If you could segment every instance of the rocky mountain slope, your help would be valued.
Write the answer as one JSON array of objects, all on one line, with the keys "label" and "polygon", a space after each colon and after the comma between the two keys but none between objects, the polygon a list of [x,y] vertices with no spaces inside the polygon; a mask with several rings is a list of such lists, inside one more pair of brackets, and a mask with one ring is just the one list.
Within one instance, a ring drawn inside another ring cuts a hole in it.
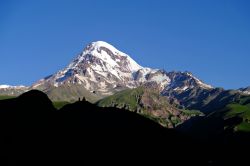
[{"label": "rocky mountain slope", "polygon": [[187,91],[179,91],[181,92],[171,90],[165,91],[161,94],[170,98],[173,98],[179,102],[179,104],[189,109],[195,109],[200,110],[203,112],[208,113],[214,110],[221,108],[230,103],[238,99],[242,96],[245,96],[242,94],[235,90],[225,90],[221,88],[205,89],[200,88],[198,87],[194,87],[194,88],[186,90]]},{"label": "rocky mountain slope", "polygon": [[246,95],[250,95],[250,86],[245,88],[240,88],[239,91],[244,94]]},{"label": "rocky mountain slope", "polygon": [[27,91],[28,91],[29,87],[21,86],[16,86],[4,85],[0,85],[0,93],[1,95],[12,96],[17,96]]},{"label": "rocky mountain slope", "polygon": [[[148,67],[143,67],[138,64],[128,55],[120,51],[108,43],[100,41],[90,43],[65,69],[59,71],[54,74],[44,78],[33,84],[29,89],[38,89],[48,93],[51,99],[64,100],[75,100],[81,97],[91,98],[90,100],[103,98],[103,97],[111,95],[121,90],[134,88],[146,84],[148,85],[153,84],[157,84],[161,92],[171,90],[180,92],[197,87],[204,89],[212,89],[213,87],[204,83],[188,72],[167,72],[163,70],[147,68]],[[64,94],[69,94],[64,96],[57,93],[52,93],[53,89],[57,89]],[[77,93],[72,93],[72,91],[77,91]],[[68,88],[61,88],[66,86]],[[71,90],[76,89],[78,90]]]},{"label": "rocky mountain slope", "polygon": [[142,86],[134,89],[130,89],[119,92],[114,95],[105,98],[96,103],[97,105],[103,107],[115,107],[125,109],[134,112],[136,112],[153,120],[165,127],[169,128],[173,128],[182,123],[195,116],[202,115],[199,111],[192,111],[183,109],[173,101],[169,101],[168,97],[161,96],[158,89],[156,88]]},{"label": "rocky mountain slope", "polygon": [[10,87],[4,86],[0,87],[0,95],[18,95],[30,89],[37,89],[42,91],[49,95],[50,99],[57,101],[74,101],[84,97],[89,101],[94,102],[123,90],[136,88],[145,85],[149,87],[157,87],[157,91],[163,96],[166,96],[170,100],[175,100],[178,104],[190,109],[196,109],[201,110],[204,112],[210,112],[216,105],[222,107],[235,100],[241,95],[245,95],[249,94],[249,88],[227,91],[220,88],[215,88],[203,82],[194,76],[189,72],[169,72],[158,69],[152,69],[147,67],[143,67],[136,62],[128,55],[120,51],[113,46],[103,41],[89,43],[84,49],[70,64],[63,69],[38,81],[29,87]]}]

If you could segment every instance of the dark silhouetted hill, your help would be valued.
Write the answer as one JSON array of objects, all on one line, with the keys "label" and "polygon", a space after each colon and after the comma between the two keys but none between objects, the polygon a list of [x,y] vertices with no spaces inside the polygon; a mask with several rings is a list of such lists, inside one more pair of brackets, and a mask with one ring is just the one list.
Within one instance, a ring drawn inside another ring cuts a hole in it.
[{"label": "dark silhouetted hill", "polygon": [[0,165],[59,165],[64,164],[69,165],[100,164],[105,165],[109,164],[122,165],[120,164],[133,165],[151,164],[158,165],[164,163],[164,165],[175,164],[221,165],[234,162],[239,165],[243,159],[238,157],[240,151],[232,151],[234,147],[229,144],[214,143],[198,141],[176,131],[167,129],[148,119],[135,113],[115,108],[101,108],[86,101],[80,101],[64,106],[61,110],[56,110],[51,102],[45,94],[39,91],[33,90],[22,95],[17,98],[0,101],[0,129],[1,133],[0,142],[1,162],[9,163]]},{"label": "dark silhouetted hill", "polygon": [[143,131],[150,130],[155,131],[166,130],[156,123],[135,113],[115,108],[102,108],[92,104],[86,101],[79,101],[73,104],[69,104],[59,110],[57,110],[54,108],[52,103],[47,96],[47,95],[42,92],[35,90],[31,91],[23,94],[17,98],[13,99],[5,100],[0,101],[1,123],[5,126],[4,124],[9,124],[9,127],[18,128],[24,127],[27,128],[38,128],[36,127],[45,128],[78,128],[87,129],[116,130],[134,130]]},{"label": "dark silhouetted hill", "polygon": [[1,126],[5,126],[5,128],[35,128],[39,127],[41,128],[48,127],[50,126],[52,121],[53,121],[53,117],[56,112],[56,109],[54,108],[52,103],[47,96],[47,95],[42,92],[35,90],[31,91],[23,94],[18,97],[13,99],[3,100],[0,101],[0,122]]},{"label": "dark silhouetted hill", "polygon": [[[130,162],[135,159],[141,163],[145,162],[147,158],[141,159],[139,157],[141,155],[151,157],[158,153],[158,148],[164,147],[166,142],[172,143],[176,141],[181,143],[181,137],[177,136],[178,134],[171,130],[167,130],[156,123],[135,113],[115,108],[100,108],[86,101],[79,101],[75,103],[64,106],[61,110],[57,110],[53,107],[52,103],[44,93],[36,90],[32,90],[22,95],[17,98],[0,101],[0,122],[1,136],[0,140],[1,144],[1,156],[2,160],[14,165],[24,165],[32,163],[36,165],[41,163],[45,164],[52,163],[57,165],[65,162],[71,165],[88,162],[97,163],[115,163],[116,159],[120,159],[123,163]],[[173,158],[168,157],[170,162]],[[94,160],[90,159],[94,156]]]}]

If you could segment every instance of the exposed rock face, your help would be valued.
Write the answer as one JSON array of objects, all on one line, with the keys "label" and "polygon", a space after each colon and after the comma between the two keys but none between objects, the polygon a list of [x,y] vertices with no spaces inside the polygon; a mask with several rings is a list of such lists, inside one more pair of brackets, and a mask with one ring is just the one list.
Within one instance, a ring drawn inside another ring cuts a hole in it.
[{"label": "exposed rock face", "polygon": [[240,88],[239,91],[244,94],[246,95],[250,95],[250,86],[245,88]]},{"label": "exposed rock face", "polygon": [[[195,78],[191,73],[185,72],[167,72],[163,70],[147,68],[148,67],[143,67],[138,64],[128,55],[118,50],[108,43],[102,41],[98,41],[89,44],[82,53],[77,56],[65,69],[61,70],[56,73],[38,81],[32,85],[31,89],[38,89],[46,92],[52,89],[67,85],[72,87],[77,85],[90,92],[93,92],[100,97],[110,95],[122,90],[127,89],[135,88],[142,85],[157,85],[161,93],[165,95],[169,92],[181,92],[195,87],[199,87],[203,89],[212,89],[212,87]],[[82,93],[83,95],[87,93]]]},{"label": "exposed rock face", "polygon": [[137,88],[123,91],[109,97],[103,99],[98,102],[98,105],[104,107],[112,107],[123,108],[143,115],[159,123],[163,126],[169,128],[173,128],[189,119],[194,116],[203,115],[197,111],[191,111],[180,108],[178,104],[174,102],[170,103],[169,99],[165,96],[161,96],[158,87],[154,87],[150,86],[144,86]]}]

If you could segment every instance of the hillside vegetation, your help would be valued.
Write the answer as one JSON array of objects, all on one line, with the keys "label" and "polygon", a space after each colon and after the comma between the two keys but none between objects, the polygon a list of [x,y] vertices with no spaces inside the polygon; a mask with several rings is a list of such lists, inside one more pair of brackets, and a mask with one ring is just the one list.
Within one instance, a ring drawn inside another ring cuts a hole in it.
[{"label": "hillside vegetation", "polygon": [[250,132],[250,97],[243,97],[238,101],[234,103],[228,105],[222,110],[225,112],[224,119],[227,120],[234,118],[235,118],[239,119],[240,123],[239,123],[234,126],[225,126],[228,127],[233,127],[233,128],[235,131]]},{"label": "hillside vegetation", "polygon": [[165,127],[171,128],[175,127],[180,124],[194,116],[203,115],[198,111],[194,111],[186,110],[178,108],[178,105],[174,103],[171,103],[167,97],[161,96],[157,90],[153,88],[139,87],[140,88],[126,90],[119,92],[114,95],[105,98],[97,102],[97,105],[103,107],[115,107],[125,109],[134,112],[136,112],[153,120],[159,123]]},{"label": "hillside vegetation", "polygon": [[15,96],[11,96],[3,95],[4,96],[0,96],[0,100],[11,99],[11,98],[15,98]]}]

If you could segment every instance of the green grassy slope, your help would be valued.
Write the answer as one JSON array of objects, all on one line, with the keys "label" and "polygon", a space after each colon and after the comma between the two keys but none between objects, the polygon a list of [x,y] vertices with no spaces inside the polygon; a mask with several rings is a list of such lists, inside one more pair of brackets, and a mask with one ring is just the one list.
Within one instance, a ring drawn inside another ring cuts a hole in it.
[{"label": "green grassy slope", "polygon": [[244,97],[240,99],[240,100],[235,103],[230,104],[226,106],[223,110],[224,112],[225,110],[224,119],[226,120],[231,118],[235,118],[241,119],[241,122],[233,126],[235,131],[237,131],[250,132],[250,97]]},{"label": "green grassy slope", "polygon": [[60,109],[64,106],[71,103],[67,102],[68,101],[53,101],[53,106],[57,109],[59,110]]},{"label": "green grassy slope", "polygon": [[95,102],[101,98],[103,97],[103,96],[96,94],[90,92],[83,88],[82,86],[78,85],[71,86],[67,85],[63,85],[61,86],[56,88],[52,88],[48,90],[44,90],[44,91],[49,97],[52,101],[61,101],[74,102],[79,100],[79,98],[81,99],[84,97],[90,102],[94,103]]},{"label": "green grassy slope", "polygon": [[138,101],[143,94],[143,88],[139,88],[135,89],[128,89],[117,93],[111,96],[107,97],[103,99],[98,102],[98,105],[104,107],[109,107],[126,108],[127,110],[134,111],[135,111],[140,108],[140,105],[138,105]]},{"label": "green grassy slope", "polygon": [[11,99],[11,98],[15,98],[17,96],[0,96],[0,100]]},{"label": "green grassy slope", "polygon": [[187,120],[192,116],[201,115],[200,111],[192,111],[180,109],[177,108],[177,105],[173,104],[170,104],[169,100],[166,97],[160,96],[158,90],[142,87],[137,88],[125,90],[117,93],[111,96],[105,98],[97,102],[97,106],[108,107],[114,107],[126,109],[130,111],[138,113],[159,123],[164,126],[170,128],[174,127],[182,123]]}]

